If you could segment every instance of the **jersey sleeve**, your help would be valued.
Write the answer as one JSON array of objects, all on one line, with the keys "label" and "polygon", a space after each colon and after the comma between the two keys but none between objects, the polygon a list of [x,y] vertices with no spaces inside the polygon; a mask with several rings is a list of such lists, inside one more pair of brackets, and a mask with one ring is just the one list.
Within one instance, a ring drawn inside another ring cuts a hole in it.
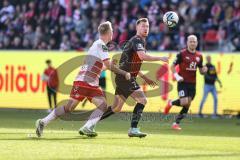
[{"label": "jersey sleeve", "polygon": [[177,54],[175,60],[173,62],[174,65],[176,65],[180,64],[182,60],[181,53],[181,52]]},{"label": "jersey sleeve", "polygon": [[108,49],[106,45],[102,44],[100,46],[99,44],[98,50],[99,48],[99,52],[97,53],[99,53],[99,57],[102,61],[110,59],[109,56]]},{"label": "jersey sleeve", "polygon": [[144,44],[144,42],[137,38],[132,41],[133,45],[133,50],[137,52],[138,51],[145,51]]},{"label": "jersey sleeve", "polygon": [[196,65],[200,68],[204,67],[203,66],[203,58],[201,54],[200,59],[200,60],[198,64]]}]

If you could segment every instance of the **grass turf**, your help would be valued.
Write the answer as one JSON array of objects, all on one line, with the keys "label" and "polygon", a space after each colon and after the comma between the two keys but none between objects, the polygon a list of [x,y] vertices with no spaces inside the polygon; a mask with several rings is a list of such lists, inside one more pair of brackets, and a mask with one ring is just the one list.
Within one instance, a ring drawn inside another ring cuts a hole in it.
[{"label": "grass turf", "polygon": [[240,160],[240,129],[239,120],[235,119],[203,119],[195,118],[185,120],[182,125],[183,130],[179,132],[171,130],[170,127],[172,120],[163,119],[158,117],[141,122],[141,130],[149,133],[147,137],[142,139],[136,138],[128,138],[127,133],[130,122],[124,118],[124,114],[112,117],[100,123],[97,127],[99,136],[95,138],[88,138],[80,136],[77,131],[84,122],[73,122],[57,120],[49,125],[45,130],[42,138],[36,138],[35,133],[35,120],[46,115],[46,113],[39,111],[13,110],[0,110],[0,159],[14,159],[21,160],[34,159],[45,160],[43,159],[60,160],[87,159],[94,160],[113,160],[117,159],[128,160],[134,160],[138,159],[143,160],[147,159],[151,160],[166,159],[194,159],[198,160],[209,159],[217,160],[228,159]]}]

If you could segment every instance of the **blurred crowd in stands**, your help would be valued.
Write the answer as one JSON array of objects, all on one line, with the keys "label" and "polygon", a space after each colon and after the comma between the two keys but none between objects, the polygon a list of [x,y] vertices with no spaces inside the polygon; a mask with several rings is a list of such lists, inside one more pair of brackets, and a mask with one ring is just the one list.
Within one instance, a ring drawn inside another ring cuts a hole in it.
[{"label": "blurred crowd in stands", "polygon": [[[108,20],[112,22],[114,31],[113,41],[120,45],[122,44],[132,36],[135,35],[135,22],[137,18],[146,17],[150,20],[150,32],[147,41],[147,46],[148,50],[162,51],[169,50],[177,50],[185,47],[186,36],[190,34],[196,34],[199,38],[199,50],[212,50],[225,52],[232,51],[240,51],[240,0],[122,0],[30,0],[1,0],[0,5],[0,49],[9,49],[26,50],[30,49],[45,50],[60,50],[64,51],[73,50],[86,50],[98,36],[97,32],[97,28],[100,22]],[[162,21],[163,14],[169,10],[176,11],[180,18],[179,24],[175,28],[170,29],[165,26]]]}]

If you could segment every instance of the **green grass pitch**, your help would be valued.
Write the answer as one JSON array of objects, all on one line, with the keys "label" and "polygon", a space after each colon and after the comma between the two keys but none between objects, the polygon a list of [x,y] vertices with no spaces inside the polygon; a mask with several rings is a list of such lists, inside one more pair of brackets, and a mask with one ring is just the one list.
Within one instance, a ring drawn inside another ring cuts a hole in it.
[{"label": "green grass pitch", "polygon": [[240,160],[240,120],[235,118],[231,119],[203,119],[195,118],[183,121],[182,127],[183,131],[174,131],[170,129],[171,121],[158,119],[140,122],[141,130],[148,133],[147,138],[128,138],[127,133],[130,122],[122,119],[124,117],[119,116],[115,116],[104,121],[98,124],[97,129],[99,135],[95,138],[88,138],[78,135],[78,129],[82,126],[83,122],[70,122],[58,120],[52,123],[45,129],[44,135],[41,139],[35,137],[35,120],[48,114],[47,113],[38,111],[6,110],[0,110],[0,160],[45,160],[49,159],[54,160],[73,160],[77,159],[100,160],[153,160],[172,159],[207,160]]}]

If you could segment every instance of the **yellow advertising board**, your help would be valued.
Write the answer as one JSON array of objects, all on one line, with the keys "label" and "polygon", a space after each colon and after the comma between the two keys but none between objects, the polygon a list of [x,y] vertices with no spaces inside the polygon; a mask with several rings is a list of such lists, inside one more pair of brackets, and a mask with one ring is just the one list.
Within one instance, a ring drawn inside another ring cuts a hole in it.
[{"label": "yellow advertising board", "polygon": [[[80,52],[49,52],[35,51],[31,52],[25,51],[0,51],[0,107],[5,108],[18,108],[41,109],[48,109],[48,105],[46,89],[46,83],[42,81],[42,76],[43,72],[46,67],[45,60],[51,59],[54,67],[58,68],[58,72],[60,79],[60,87],[58,95],[58,102],[68,99],[72,83],[74,80],[84,59],[84,53]],[[213,63],[217,69],[218,75],[223,84],[223,88],[220,88],[218,84],[216,84],[218,92],[218,110],[220,114],[225,109],[240,110],[239,104],[240,102],[239,96],[240,84],[238,83],[240,80],[240,54],[227,53],[223,54],[211,53]],[[173,99],[177,98],[177,94],[176,83],[173,79],[172,74],[169,70],[169,65],[160,62],[156,63],[143,63],[142,70],[153,79],[157,81],[158,86],[154,88],[143,84],[143,82],[139,77],[138,82],[143,88],[148,98],[148,102],[145,111],[153,112],[162,111],[168,99]],[[197,113],[203,93],[203,87],[204,83],[203,78],[198,72],[197,79],[197,91],[196,96],[192,104],[191,109],[191,113]],[[110,106],[112,102],[114,94],[114,75],[107,70],[106,78],[107,80],[107,86],[106,90],[107,94],[107,99]],[[210,94],[203,108],[203,113],[213,113],[213,100]],[[132,111],[133,101],[130,99],[123,108],[123,111]],[[171,64],[176,54],[164,53],[149,53],[151,54],[163,56],[171,56],[170,63]],[[90,109],[94,108],[93,104],[88,103],[84,109]],[[180,108],[176,107],[173,112],[179,111]],[[77,108],[81,110],[81,103]],[[204,56],[209,53],[203,53]]]}]

